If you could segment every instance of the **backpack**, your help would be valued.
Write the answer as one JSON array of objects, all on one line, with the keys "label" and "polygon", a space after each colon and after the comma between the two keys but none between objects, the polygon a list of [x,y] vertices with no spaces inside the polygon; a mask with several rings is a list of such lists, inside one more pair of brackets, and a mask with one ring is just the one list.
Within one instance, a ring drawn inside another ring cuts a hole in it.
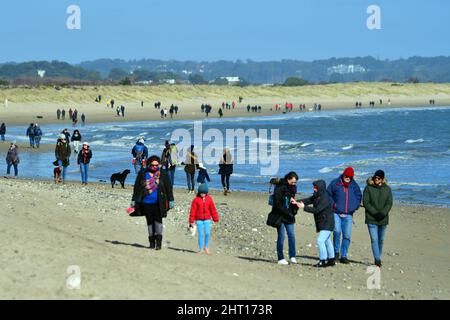
[{"label": "backpack", "polygon": [[136,144],[135,147],[136,159],[141,159],[144,151],[144,145],[140,144]]}]

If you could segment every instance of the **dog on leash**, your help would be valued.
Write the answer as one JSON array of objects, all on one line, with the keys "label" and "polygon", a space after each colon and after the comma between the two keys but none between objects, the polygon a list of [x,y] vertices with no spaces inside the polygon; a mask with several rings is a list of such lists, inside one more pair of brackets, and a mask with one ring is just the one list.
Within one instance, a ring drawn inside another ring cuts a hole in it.
[{"label": "dog on leash", "polygon": [[120,183],[123,189],[124,187],[125,189],[124,185],[128,174],[130,174],[130,170],[128,168],[121,173],[116,173],[112,174],[110,179],[112,187],[113,189],[116,182],[116,181]]},{"label": "dog on leash", "polygon": [[61,167],[58,166],[54,168],[53,172],[54,176],[54,180],[55,184],[59,184],[62,183],[62,171]]}]

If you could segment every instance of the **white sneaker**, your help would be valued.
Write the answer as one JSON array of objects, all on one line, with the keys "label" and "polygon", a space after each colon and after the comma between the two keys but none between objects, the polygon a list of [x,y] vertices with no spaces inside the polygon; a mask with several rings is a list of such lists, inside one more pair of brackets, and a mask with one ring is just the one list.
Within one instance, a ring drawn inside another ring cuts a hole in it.
[{"label": "white sneaker", "polygon": [[294,264],[297,264],[298,263],[295,257],[291,257],[293,258],[290,258],[290,262]]},{"label": "white sneaker", "polygon": [[280,260],[278,262],[279,265],[288,265],[289,264],[288,261],[287,261],[284,259]]}]

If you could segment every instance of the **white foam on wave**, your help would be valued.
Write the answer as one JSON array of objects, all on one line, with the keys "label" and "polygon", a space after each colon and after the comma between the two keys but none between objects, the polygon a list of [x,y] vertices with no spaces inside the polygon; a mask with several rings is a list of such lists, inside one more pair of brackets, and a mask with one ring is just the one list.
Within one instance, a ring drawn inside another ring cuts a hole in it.
[{"label": "white foam on wave", "polygon": [[314,143],[310,143],[304,142],[306,143],[303,143],[299,146],[302,147],[307,147],[313,145],[314,145]]},{"label": "white foam on wave", "polygon": [[128,140],[133,140],[137,138],[133,136],[123,136],[125,137],[121,137],[121,139]]},{"label": "white foam on wave", "polygon": [[404,142],[404,143],[409,144],[419,143],[423,143],[424,141],[425,140],[421,138],[419,139],[409,139],[405,141]]},{"label": "white foam on wave", "polygon": [[424,187],[436,187],[440,185],[436,184],[428,183],[410,182],[389,182],[389,185],[394,186],[407,186]]},{"label": "white foam on wave", "polygon": [[342,150],[349,150],[353,148],[354,146],[355,145],[352,144],[342,147]]},{"label": "white foam on wave", "polygon": [[325,167],[321,169],[320,168],[319,173],[329,173],[333,171],[335,169],[331,167]]}]

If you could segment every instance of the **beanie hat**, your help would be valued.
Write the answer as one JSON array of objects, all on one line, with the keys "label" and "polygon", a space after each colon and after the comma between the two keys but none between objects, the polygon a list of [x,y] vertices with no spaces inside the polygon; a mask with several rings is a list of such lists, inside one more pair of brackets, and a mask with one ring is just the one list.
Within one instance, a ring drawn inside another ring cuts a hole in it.
[{"label": "beanie hat", "polygon": [[377,170],[374,175],[374,177],[378,177],[382,179],[382,181],[385,177],[385,175],[384,171],[380,170]]},{"label": "beanie hat", "polygon": [[88,142],[84,142],[83,145],[85,145],[89,146],[89,143]]},{"label": "beanie hat", "polygon": [[349,167],[345,169],[343,173],[343,175],[347,176],[348,177],[353,178],[354,176],[354,169],[351,167]]},{"label": "beanie hat", "polygon": [[144,140],[145,139],[141,138],[137,141],[140,143],[144,144]]},{"label": "beanie hat", "polygon": [[60,134],[59,137],[59,139],[67,139],[66,135],[64,134]]},{"label": "beanie hat", "polygon": [[207,194],[209,190],[208,191],[208,187],[207,184],[201,184],[198,188],[198,194],[202,193]]}]

